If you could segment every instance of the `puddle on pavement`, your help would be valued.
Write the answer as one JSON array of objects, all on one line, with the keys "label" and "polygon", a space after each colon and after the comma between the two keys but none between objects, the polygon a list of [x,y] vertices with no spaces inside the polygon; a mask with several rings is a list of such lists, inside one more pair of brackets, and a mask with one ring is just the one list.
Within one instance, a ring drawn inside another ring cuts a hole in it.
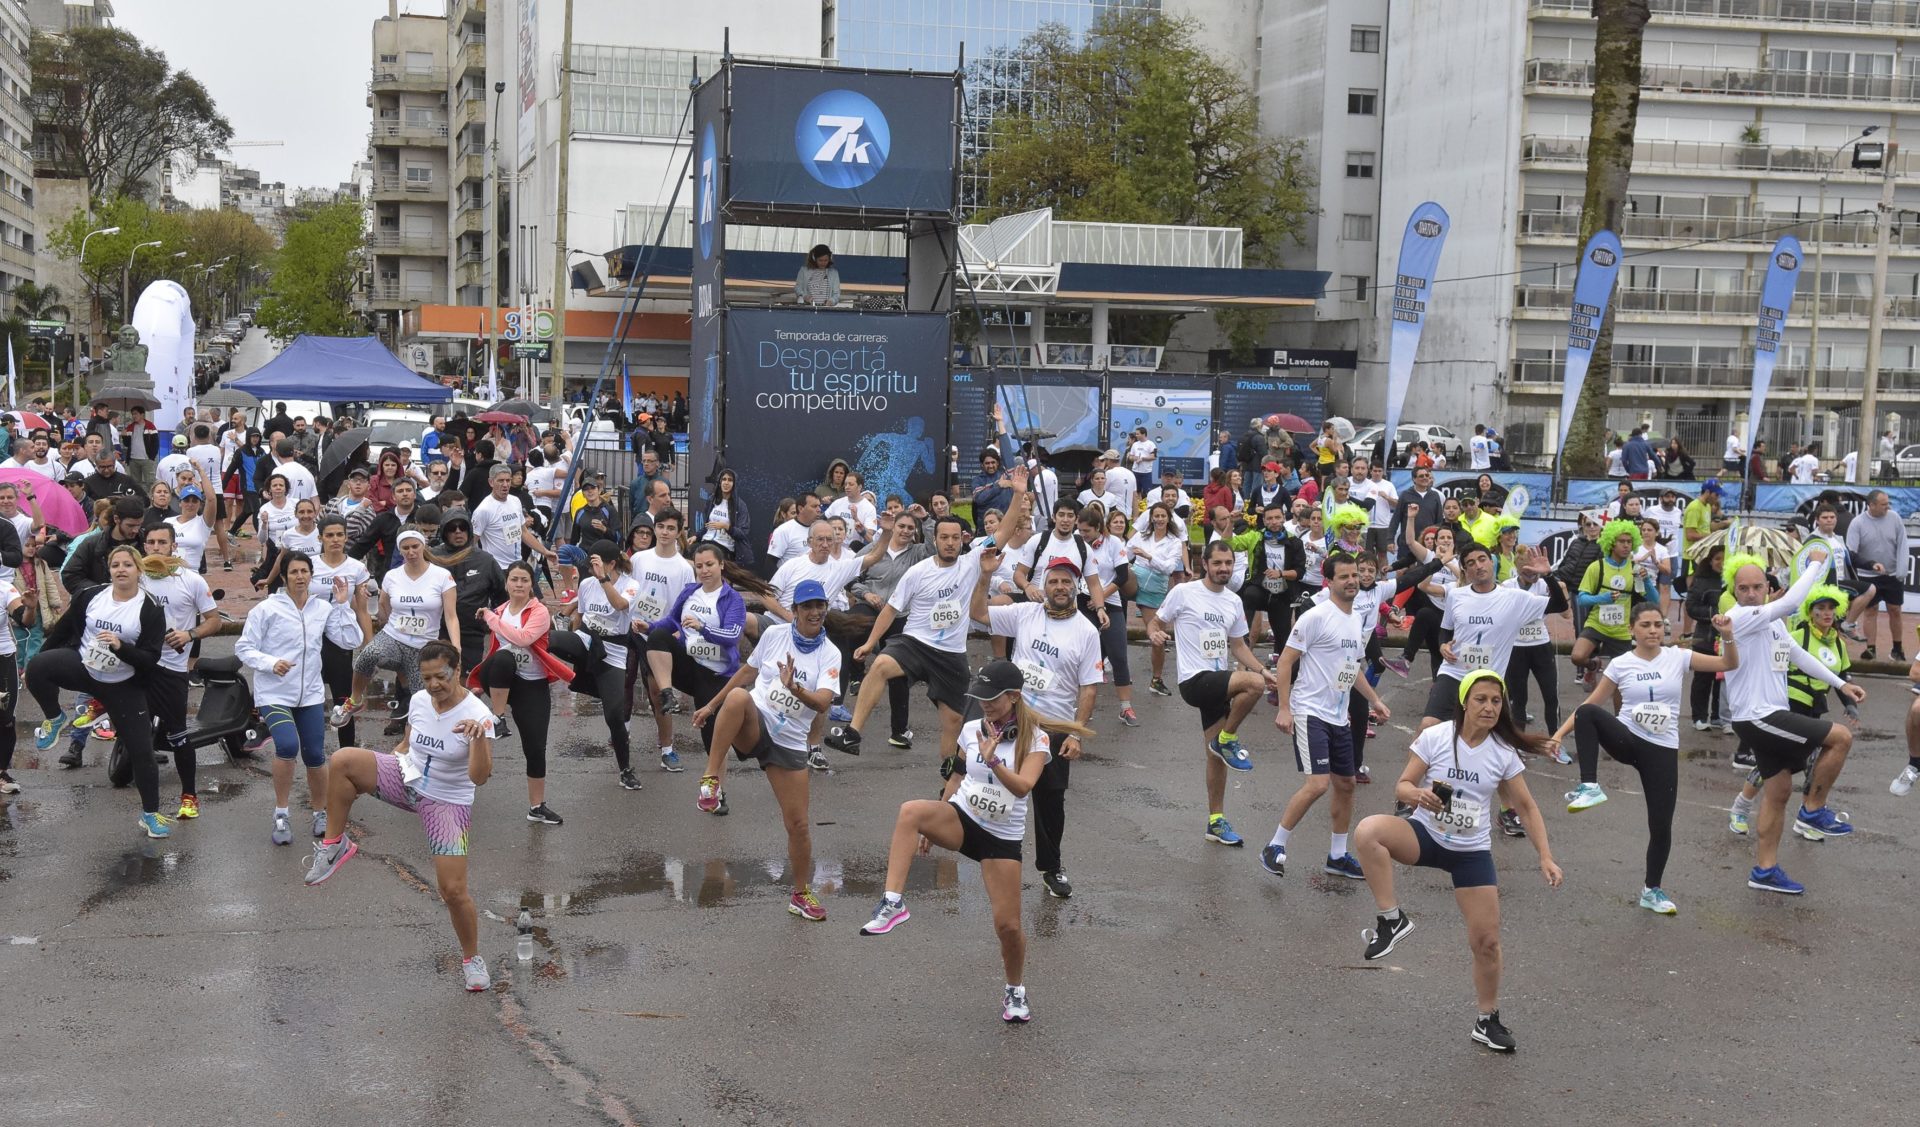
[{"label": "puddle on pavement", "polygon": [[[555,892],[527,891],[503,916],[513,917],[522,907],[541,914],[587,914],[619,898],[664,894],[673,901],[704,907],[720,907],[743,897],[779,893],[788,886],[786,858],[734,860],[718,859],[690,860],[655,854],[638,854],[620,868],[591,877],[579,887]],[[818,895],[847,895],[878,898],[883,891],[885,862],[817,860],[810,880]],[[916,860],[906,883],[908,893],[950,892],[958,887],[960,867],[953,857]],[[542,931],[536,918],[536,937]]]},{"label": "puddle on pavement", "polygon": [[100,887],[82,901],[78,914],[83,915],[104,904],[126,890],[158,883],[173,875],[189,855],[176,852],[143,851],[125,854],[105,872]]},{"label": "puddle on pavement", "polygon": [[245,793],[249,784],[243,780],[211,780],[198,787],[200,797],[217,796],[223,799],[236,797]]}]

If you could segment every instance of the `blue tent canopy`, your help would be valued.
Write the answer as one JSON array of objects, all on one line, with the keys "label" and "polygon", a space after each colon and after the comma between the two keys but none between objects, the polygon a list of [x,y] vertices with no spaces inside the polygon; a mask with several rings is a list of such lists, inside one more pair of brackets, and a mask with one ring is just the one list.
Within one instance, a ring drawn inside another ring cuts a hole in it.
[{"label": "blue tent canopy", "polygon": [[302,334],[270,362],[248,375],[229,382],[226,386],[248,393],[262,400],[277,399],[315,400],[332,403],[441,403],[453,399],[453,391],[408,369],[376,337],[327,337]]}]

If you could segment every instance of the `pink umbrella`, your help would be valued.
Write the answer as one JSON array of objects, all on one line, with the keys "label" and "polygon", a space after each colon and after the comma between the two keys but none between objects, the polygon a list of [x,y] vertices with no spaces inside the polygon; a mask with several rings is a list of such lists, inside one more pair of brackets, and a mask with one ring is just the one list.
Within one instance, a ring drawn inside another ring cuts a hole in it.
[{"label": "pink umbrella", "polygon": [[42,416],[33,412],[22,410],[11,410],[3,413],[15,419],[22,434],[35,429],[58,430],[55,426]]},{"label": "pink umbrella", "polygon": [[65,488],[54,483],[34,471],[22,468],[0,468],[0,481],[12,483],[19,487],[21,512],[31,513],[32,506],[27,499],[28,492],[37,500],[46,523],[71,535],[80,535],[91,526],[86,514]]}]

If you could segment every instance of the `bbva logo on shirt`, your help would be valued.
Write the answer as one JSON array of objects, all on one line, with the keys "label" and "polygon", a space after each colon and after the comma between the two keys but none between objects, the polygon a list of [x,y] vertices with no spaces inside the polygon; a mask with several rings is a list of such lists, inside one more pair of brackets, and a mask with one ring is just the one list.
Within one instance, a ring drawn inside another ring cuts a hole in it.
[{"label": "bbva logo on shirt", "polygon": [[890,129],[885,115],[872,100],[854,90],[834,89],[816,96],[800,111],[795,128],[796,151],[803,166],[814,179],[829,188],[848,189],[859,187],[876,177],[885,165],[891,146]]}]

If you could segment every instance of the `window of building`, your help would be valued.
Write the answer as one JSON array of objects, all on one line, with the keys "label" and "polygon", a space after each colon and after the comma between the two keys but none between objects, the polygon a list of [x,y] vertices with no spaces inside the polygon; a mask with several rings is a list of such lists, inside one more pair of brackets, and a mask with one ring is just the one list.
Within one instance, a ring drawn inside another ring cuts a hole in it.
[{"label": "window of building", "polygon": [[1369,214],[1350,214],[1343,215],[1342,228],[1342,238],[1351,241],[1371,241],[1374,237],[1374,217]]},{"label": "window of building", "polygon": [[1380,53],[1380,27],[1355,25],[1350,29],[1350,51],[1357,53]]},{"label": "window of building", "polygon": [[409,165],[406,169],[406,178],[409,186],[419,186],[430,185],[433,180],[433,168],[429,165]]},{"label": "window of building", "polygon": [[1376,154],[1372,152],[1348,151],[1345,157],[1345,174],[1347,178],[1364,179],[1374,179]]},{"label": "window of building", "polygon": [[1347,96],[1347,113],[1354,115],[1375,115],[1377,111],[1377,91],[1369,89],[1349,89]]},{"label": "window of building", "polygon": [[1370,282],[1370,276],[1342,276],[1342,289],[1348,300],[1359,302],[1365,302],[1370,298],[1368,293]]}]

